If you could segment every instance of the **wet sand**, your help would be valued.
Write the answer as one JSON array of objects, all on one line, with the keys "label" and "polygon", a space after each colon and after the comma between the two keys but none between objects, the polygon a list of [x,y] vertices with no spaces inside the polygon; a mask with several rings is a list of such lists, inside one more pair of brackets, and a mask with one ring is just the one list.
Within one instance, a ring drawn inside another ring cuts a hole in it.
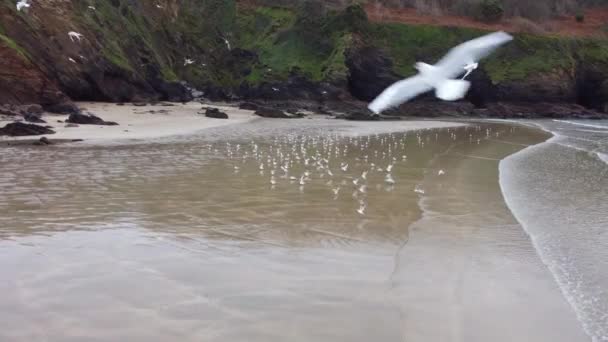
[{"label": "wet sand", "polygon": [[[537,130],[502,124],[476,124],[396,133],[395,123],[355,123],[322,119],[301,120],[298,126],[287,120],[261,120],[225,127],[210,128],[195,134],[159,140],[149,144],[58,146],[50,152],[32,148],[3,149],[0,208],[0,273],[5,280],[0,285],[5,310],[0,311],[0,340],[21,341],[39,340],[254,341],[516,341],[588,341],[578,321],[527,237],[504,203],[498,183],[498,161],[530,144],[542,142],[549,136]],[[388,172],[396,183],[386,182]]]}]

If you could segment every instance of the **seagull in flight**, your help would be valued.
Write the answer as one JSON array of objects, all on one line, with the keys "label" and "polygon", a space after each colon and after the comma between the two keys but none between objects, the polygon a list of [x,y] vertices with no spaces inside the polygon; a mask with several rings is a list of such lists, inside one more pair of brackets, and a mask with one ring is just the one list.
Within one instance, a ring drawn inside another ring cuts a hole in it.
[{"label": "seagull in flight", "polygon": [[69,33],[68,31],[68,35],[72,41],[72,42],[76,41],[73,39],[76,39],[80,42],[83,35],[79,33],[74,31],[70,31]]},{"label": "seagull in flight", "polygon": [[19,11],[24,8],[28,8],[32,5],[26,1],[28,0],[20,0],[16,5],[16,9]]},{"label": "seagull in flight", "polygon": [[390,108],[396,107],[423,93],[430,91],[434,89],[436,97],[446,101],[455,101],[464,97],[470,88],[470,82],[463,79],[453,79],[466,71],[465,77],[478,67],[477,61],[487,56],[494,50],[512,40],[512,36],[504,32],[500,31],[485,35],[461,44],[451,49],[435,66],[420,62],[414,64],[419,73],[414,76],[397,82],[387,88],[367,106],[371,111],[378,114]]}]

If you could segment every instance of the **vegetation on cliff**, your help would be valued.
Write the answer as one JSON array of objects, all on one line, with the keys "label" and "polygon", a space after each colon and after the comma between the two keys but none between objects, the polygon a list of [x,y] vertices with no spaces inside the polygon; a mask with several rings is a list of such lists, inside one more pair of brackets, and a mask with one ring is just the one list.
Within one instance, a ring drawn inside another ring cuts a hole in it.
[{"label": "vegetation on cliff", "polygon": [[[96,1],[93,9],[88,1],[35,3],[28,12],[16,12],[13,1],[0,1],[0,43],[35,65],[52,82],[75,100],[131,100],[144,97],[178,99],[186,96],[177,81],[185,81],[212,97],[274,96],[270,86],[297,82],[309,84],[330,84],[347,92],[354,65],[360,65],[358,51],[375,51],[368,57],[386,59],[386,83],[392,78],[408,76],[415,72],[412,66],[418,59],[433,63],[455,44],[485,33],[477,29],[378,22],[368,22],[364,7],[353,5],[342,9],[326,6],[320,1],[299,2],[293,6],[268,6],[232,0],[159,0],[159,6],[150,1],[116,0]],[[578,98],[578,87],[589,80],[600,85],[608,74],[608,45],[604,38],[568,38],[518,34],[515,41],[484,62],[482,73],[496,88],[495,93],[508,99],[517,81],[525,86],[551,83],[540,96]],[[71,41],[67,36],[67,31],[77,31],[85,36],[82,42]],[[0,76],[0,83],[9,81]]]}]

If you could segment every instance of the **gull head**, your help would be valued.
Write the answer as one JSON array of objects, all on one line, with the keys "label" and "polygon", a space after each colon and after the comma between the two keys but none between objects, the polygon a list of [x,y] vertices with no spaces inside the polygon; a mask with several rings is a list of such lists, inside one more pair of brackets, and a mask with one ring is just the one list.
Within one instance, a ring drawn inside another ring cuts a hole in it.
[{"label": "gull head", "polygon": [[471,62],[473,63],[469,63],[464,66],[464,70],[467,71],[471,71],[475,70],[479,67],[479,63],[475,62]]}]

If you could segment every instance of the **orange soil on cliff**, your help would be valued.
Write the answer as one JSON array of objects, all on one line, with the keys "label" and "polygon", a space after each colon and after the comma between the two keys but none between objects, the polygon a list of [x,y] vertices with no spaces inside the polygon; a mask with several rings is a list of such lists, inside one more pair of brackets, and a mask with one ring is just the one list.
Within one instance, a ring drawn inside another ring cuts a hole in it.
[{"label": "orange soil on cliff", "polygon": [[370,20],[376,22],[394,22],[413,25],[427,25],[444,26],[467,27],[488,30],[501,30],[511,32],[519,32],[526,31],[531,26],[535,26],[537,33],[543,33],[549,35],[567,36],[576,37],[588,37],[601,35],[605,36],[608,32],[608,8],[599,8],[589,9],[585,11],[585,18],[584,22],[580,23],[575,20],[574,16],[554,19],[546,20],[541,23],[534,23],[523,26],[521,20],[515,19],[508,19],[496,24],[486,24],[466,17],[449,15],[438,16],[421,14],[414,9],[410,8],[397,9],[384,7],[378,4],[367,4],[365,9]]}]

